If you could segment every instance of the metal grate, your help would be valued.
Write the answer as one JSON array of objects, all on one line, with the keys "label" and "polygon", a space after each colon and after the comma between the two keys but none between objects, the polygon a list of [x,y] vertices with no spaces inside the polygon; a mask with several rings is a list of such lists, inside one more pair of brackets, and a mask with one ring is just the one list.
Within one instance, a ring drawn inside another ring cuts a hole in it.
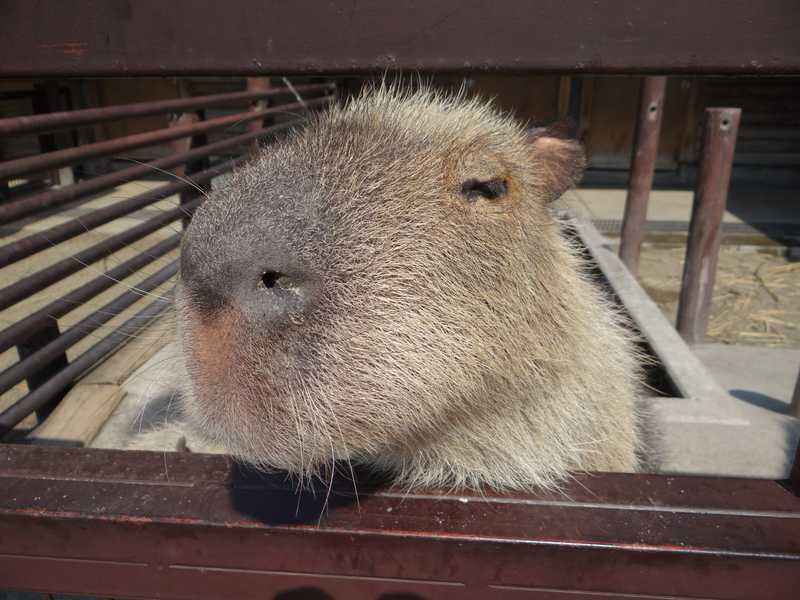
[{"label": "metal grate", "polygon": [[[181,238],[180,225],[186,223],[215,179],[235,169],[258,140],[269,140],[295,126],[298,118],[270,124],[272,116],[316,110],[330,103],[334,89],[331,83],[319,83],[287,87],[270,87],[268,80],[249,80],[249,90],[203,96],[0,119],[0,136],[21,136],[74,130],[113,120],[168,113],[173,115],[169,127],[73,147],[68,147],[0,162],[0,181],[6,182],[79,165],[92,158],[107,157],[133,149],[168,144],[171,155],[103,174],[62,187],[51,185],[42,191],[20,194],[15,186],[9,186],[9,198],[0,205],[0,227],[18,238],[0,246],[0,269],[5,269],[7,284],[0,288],[0,309],[7,325],[0,331],[0,354],[16,351],[16,359],[0,373],[0,437],[8,435],[35,411],[39,423],[50,413],[75,380],[160,315],[170,304],[165,287],[177,274],[176,250]],[[92,196],[172,168],[179,176],[167,183],[101,206],[91,206]],[[124,279],[136,275],[139,280],[62,331],[59,320],[95,302]],[[245,105],[233,114],[206,119],[205,108]],[[89,337],[99,340],[69,360],[67,352]],[[105,326],[122,311],[139,309],[109,332]],[[100,228],[115,221],[123,224],[111,235],[99,235]],[[43,267],[41,256],[55,246],[63,250]],[[83,279],[90,270],[99,274],[76,286],[70,277],[81,272]],[[155,215],[133,220],[129,217],[146,208],[156,208]],[[205,137],[208,132],[224,132],[226,137],[209,144]],[[77,201],[91,207],[74,217]],[[247,124],[247,132],[231,134],[232,127]],[[79,249],[72,254],[69,245],[80,241]],[[88,244],[82,242],[89,235],[100,239]],[[164,199],[179,197],[165,207]],[[120,258],[119,251],[136,249]],[[149,275],[146,268],[158,269]]]}]

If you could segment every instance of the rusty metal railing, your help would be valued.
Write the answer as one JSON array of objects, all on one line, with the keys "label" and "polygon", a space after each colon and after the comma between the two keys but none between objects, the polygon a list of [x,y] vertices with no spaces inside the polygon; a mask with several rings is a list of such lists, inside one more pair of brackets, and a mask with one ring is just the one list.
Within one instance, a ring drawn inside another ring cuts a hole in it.
[{"label": "rusty metal railing", "polygon": [[667,78],[661,77],[647,77],[643,79],[636,125],[636,132],[621,234],[619,254],[622,261],[635,276],[638,272],[640,251],[644,236],[647,208],[654,175],[662,119]]},{"label": "rusty metal railing", "polygon": [[[0,119],[0,135],[6,137],[75,129],[113,120],[170,113],[175,116],[166,128],[0,162],[0,182],[78,164],[90,159],[165,144],[173,150],[169,155],[63,186],[10,197],[0,205],[0,226],[11,232],[30,222],[47,217],[123,183],[173,169],[180,178],[25,235],[0,247],[0,269],[4,269],[150,206],[178,194],[180,202],[72,254],[49,263],[0,288],[0,311],[23,305],[31,297],[89,267],[101,272],[95,277],[38,306],[0,330],[0,353],[16,348],[19,359],[0,373],[0,396],[25,381],[28,392],[0,411],[0,437],[4,436],[35,411],[41,423],[74,381],[169,307],[169,298],[158,297],[70,362],[66,351],[85,338],[102,334],[104,326],[123,310],[128,310],[175,277],[178,263],[172,260],[61,332],[57,320],[105,293],[123,280],[170,256],[179,246],[181,235],[167,229],[187,220],[204,199],[198,188],[209,191],[212,181],[235,168],[255,148],[254,143],[275,137],[298,123],[297,118],[265,126],[266,120],[278,115],[299,114],[318,109],[330,102],[334,88],[329,82],[274,88],[264,79],[251,80],[246,91]],[[98,262],[157,233],[163,236],[147,248],[109,268],[97,267]],[[247,130],[210,143],[205,136],[210,132],[222,132],[244,123]],[[244,110],[215,118],[206,118],[205,109],[243,105]],[[224,157],[212,164],[212,157]]]},{"label": "rusty metal railing", "polygon": [[704,340],[709,317],[720,243],[720,230],[725,209],[741,112],[739,108],[710,108],[705,110],[704,139],[700,167],[689,230],[676,328],[689,343],[698,343]]},{"label": "rusty metal railing", "polygon": [[[727,202],[727,196],[741,111],[736,108],[706,108],[700,164],[689,229],[677,321],[677,329],[688,343],[698,343],[704,340],[710,312],[720,240],[720,230]],[[646,215],[654,175],[663,110],[667,77],[644,77],[642,85],[628,190],[620,239],[619,254],[622,261],[635,276],[638,272],[639,258],[645,235]]]},{"label": "rusty metal railing", "polygon": [[[704,342],[711,310],[721,236],[721,228],[725,211],[741,114],[740,108],[705,108],[699,169],[689,226],[676,325],[677,330],[689,344]],[[646,216],[656,163],[667,77],[643,77],[636,128],[637,132],[632,155],[629,183],[619,247],[619,256],[630,272],[637,276],[641,249],[645,236]],[[800,419],[800,373],[787,413]]]},{"label": "rusty metal railing", "polygon": [[[5,445],[0,452],[0,587],[40,592],[61,592],[117,598],[381,598],[713,598],[723,600],[794,599],[798,590],[800,459],[789,482],[618,474],[579,475],[565,484],[564,494],[453,496],[435,490],[415,494],[361,487],[358,502],[333,485],[329,512],[321,511],[320,499],[274,489],[275,478],[253,481],[226,457]],[[57,3],[10,1],[8,18],[0,19],[0,73],[7,77],[222,75],[260,76],[272,72],[353,74],[389,70],[660,74],[671,73],[800,73],[800,41],[790,1],[730,2],[723,6],[688,1],[595,3],[455,2],[384,3],[379,10],[311,2],[276,3],[200,0],[190,3],[90,3],[68,0]],[[136,167],[0,204],[2,222],[51,210],[150,171],[148,167]],[[7,349],[29,331],[46,331],[43,315],[68,313],[70,304],[92,298],[108,284],[100,276],[43,307],[0,334]],[[43,398],[91,365],[129,331],[121,327],[34,390]],[[149,163],[167,169],[207,157],[201,148]],[[115,278],[153,264],[143,254],[115,266]],[[178,238],[169,236],[157,252],[170,253]],[[150,317],[160,309],[151,303],[136,316]]]}]

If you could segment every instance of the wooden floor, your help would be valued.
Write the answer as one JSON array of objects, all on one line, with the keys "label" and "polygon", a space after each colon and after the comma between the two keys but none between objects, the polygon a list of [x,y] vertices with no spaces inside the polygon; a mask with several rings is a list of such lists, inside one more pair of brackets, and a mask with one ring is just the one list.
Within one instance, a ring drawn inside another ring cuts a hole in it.
[{"label": "wooden floor", "polygon": [[[11,284],[60,260],[81,251],[118,233],[125,231],[162,212],[176,206],[178,196],[172,196],[143,209],[108,223],[0,269],[0,287]],[[170,236],[181,226],[174,225],[159,230],[97,262],[92,264],[0,312],[0,323],[4,326],[17,322],[122,262],[142,252]],[[163,184],[163,181],[142,180],[128,182],[48,215],[25,219],[15,223],[13,228],[0,228],[0,245],[5,245],[62,224]],[[125,291],[177,258],[179,252],[175,250],[155,260],[144,268],[74,309],[56,321],[62,333]],[[70,361],[141,309],[140,301],[117,315],[95,332],[90,333],[66,351]],[[124,381],[119,360],[116,366],[100,367],[102,373],[90,376],[92,384]],[[28,393],[27,383],[21,382],[0,396],[0,412]],[[18,362],[17,350],[12,348],[0,354],[0,371]],[[32,431],[37,425],[36,415],[30,415],[15,428],[23,434]],[[43,439],[49,437],[63,426],[59,425],[34,435]],[[164,295],[174,284],[171,280],[152,292]],[[80,395],[85,398],[88,390],[83,387],[70,396]],[[109,390],[96,391],[105,398],[114,396]],[[126,352],[133,356],[142,351],[132,348]]]},{"label": "wooden floor", "polygon": [[163,317],[146,328],[136,337],[120,348],[79,381],[68,393],[46,420],[28,435],[27,439],[38,444],[84,447],[92,446],[95,438],[124,399],[127,392],[125,384],[133,374],[167,344],[174,340],[174,330],[169,317]]}]

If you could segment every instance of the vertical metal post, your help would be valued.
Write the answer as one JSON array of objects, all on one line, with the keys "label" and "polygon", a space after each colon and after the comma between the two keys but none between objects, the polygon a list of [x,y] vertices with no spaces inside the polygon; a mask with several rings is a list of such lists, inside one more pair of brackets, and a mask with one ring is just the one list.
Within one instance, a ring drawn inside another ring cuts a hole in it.
[{"label": "vertical metal post", "polygon": [[[583,76],[561,77],[562,85],[566,79],[568,86],[565,92],[566,98],[565,97],[566,105],[563,114],[561,112],[561,95],[559,98],[559,119],[563,120],[568,124],[569,137],[580,139],[585,132],[581,130],[582,123],[584,92]],[[562,94],[563,87],[559,90]]]},{"label": "vertical metal post", "polygon": [[[206,133],[200,133],[192,136],[175,140],[169,143],[176,154],[186,152],[190,150],[208,144],[208,139]],[[170,119],[169,127],[177,127],[196,123],[205,119],[205,111],[201,109],[191,112],[187,112],[175,115]],[[179,177],[185,177],[202,170],[208,168],[210,162],[208,156],[174,168],[173,172]],[[189,203],[199,196],[200,192],[195,189],[187,189],[179,194],[181,205]],[[180,97],[190,97],[192,93],[186,80],[178,80],[177,84]],[[198,186],[206,192],[211,191],[211,182]],[[186,216],[181,220],[184,228],[189,225],[190,217]]]},{"label": "vertical metal post", "polygon": [[799,441],[796,451],[792,468],[791,468],[789,481],[791,488],[795,495],[800,497],[800,443]]},{"label": "vertical metal post", "polygon": [[647,209],[655,168],[663,113],[664,99],[667,80],[665,76],[643,78],[641,87],[639,109],[637,119],[635,141],[632,155],[628,189],[623,220],[619,254],[622,261],[631,273],[636,275],[638,271],[641,246],[644,238]]},{"label": "vertical metal post", "polygon": [[[186,112],[184,113],[177,113],[172,115],[169,121],[168,127],[172,128],[185,126],[195,124],[201,120],[201,116],[196,112]],[[172,149],[175,154],[185,153],[192,149],[195,140],[193,136],[187,136],[169,142]],[[179,177],[183,177],[188,174],[189,169],[187,164],[182,164],[173,168],[172,172]]]},{"label": "vertical metal post", "polygon": [[[100,107],[98,88],[95,80],[82,79],[80,80],[72,80],[68,82],[75,107],[79,109]],[[84,178],[102,175],[111,171],[111,160],[107,157],[98,157],[93,159],[86,160],[80,167],[80,175]],[[80,127],[75,130],[75,134],[78,146],[88,145],[96,142],[100,124],[87,127]]]},{"label": "vertical metal post", "polygon": [[571,86],[571,76],[561,76],[559,79],[559,85],[557,101],[557,116],[558,120],[566,120],[569,116],[569,111],[571,95],[570,96]]},{"label": "vertical metal post", "polygon": [[[58,81],[49,80],[35,86],[36,91],[33,97],[33,113],[38,114],[69,110]],[[58,131],[45,134],[39,136],[40,152],[45,153],[74,146],[71,131]],[[68,186],[75,182],[74,168],[70,166],[55,169],[49,172],[50,183],[54,186]]]},{"label": "vertical metal post", "polygon": [[[794,390],[789,409],[789,414],[797,418],[800,418],[800,371],[798,375]],[[800,469],[800,465],[798,465],[798,469]]]},{"label": "vertical metal post", "polygon": [[[267,91],[272,87],[269,77],[259,77],[257,78],[247,78],[247,91]],[[248,131],[258,131],[267,125],[267,119],[249,121],[247,125]],[[251,110],[255,111],[264,110],[270,105],[267,98],[256,100],[251,103]],[[254,139],[251,143],[249,152],[251,156],[256,154],[260,148],[260,143],[258,139]]]},{"label": "vertical metal post", "polygon": [[[10,188],[8,179],[0,179],[0,203],[8,201],[10,198]],[[0,162],[3,162],[4,158],[4,154],[2,146],[0,146]]]},{"label": "vertical metal post", "polygon": [[735,108],[707,108],[705,112],[705,120],[701,161],[691,215],[677,319],[677,330],[688,343],[698,343],[704,341],[710,310],[720,242],[720,229],[726,205],[737,134],[742,110]]},{"label": "vertical metal post", "polygon": [[[17,351],[21,361],[33,354],[60,336],[59,326],[56,320],[52,320],[48,324],[27,337],[23,342],[17,345]],[[57,356],[45,367],[29,376],[26,381],[30,392],[46,383],[53,376],[69,365],[67,357],[65,352]],[[37,419],[39,423],[44,421],[63,398],[69,390],[71,386],[57,395],[46,405],[36,411]]]}]

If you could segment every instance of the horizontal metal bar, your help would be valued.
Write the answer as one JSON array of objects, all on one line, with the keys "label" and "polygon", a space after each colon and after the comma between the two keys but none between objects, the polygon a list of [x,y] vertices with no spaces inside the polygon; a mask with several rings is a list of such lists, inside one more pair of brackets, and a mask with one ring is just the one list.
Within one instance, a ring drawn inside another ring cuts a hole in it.
[{"label": "horizontal metal bar", "polygon": [[0,395],[45,366],[71,346],[95,331],[154,289],[177,274],[177,261],[173,261],[103,306],[78,322],[45,346],[0,373]]},{"label": "horizontal metal bar", "polygon": [[416,0],[347,5],[313,0],[275,1],[228,0],[222,5],[216,0],[142,0],[126,3],[124,12],[114,3],[60,0],[57,12],[47,2],[9,0],[4,3],[5,17],[0,24],[0,77],[16,77],[228,75],[414,72],[418,71],[489,72],[656,73],[757,74],[800,73],[800,47],[797,6],[795,0],[712,0],[704,2],[689,0],[617,0],[612,3],[571,0],[532,3],[526,0]]},{"label": "horizontal metal bar", "polygon": [[0,331],[0,354],[41,329],[52,321],[80,307],[83,303],[115,285],[145,266],[178,247],[182,236],[177,234],[158,243],[100,275],[87,283],[71,291],[65,295]]},{"label": "horizontal metal bar", "polygon": [[253,132],[236,136],[183,153],[177,154],[96,177],[62,188],[48,191],[9,202],[0,205],[0,224],[4,224],[42,210],[59,206],[112,187],[122,182],[130,181],[143,176],[147,176],[160,169],[166,169],[237,147],[253,139],[272,136],[295,125],[302,120],[298,120],[275,125]]},{"label": "horizontal metal bar", "polygon": [[796,597],[800,558],[800,500],[775,481],[602,473],[577,474],[556,491],[527,494],[495,492],[448,494],[440,490],[411,491],[388,487],[364,469],[336,477],[329,488],[326,480],[299,494],[283,473],[255,473],[227,457],[184,453],[103,451],[86,449],[3,446],[0,455],[0,566],[7,587],[108,597],[156,597],[174,600],[224,598],[261,599],[315,587],[319,596],[352,599],[387,597],[494,599],[578,597],[706,598],[744,600],[765,598],[788,600]]},{"label": "horizontal metal bar", "polygon": [[11,90],[0,92],[0,101],[18,100],[25,99],[29,99],[37,94],[37,90],[32,89],[30,90]]},{"label": "horizontal metal bar", "polygon": [[[0,439],[9,432],[28,415],[47,404],[56,396],[68,387],[79,377],[103,358],[129,339],[150,322],[162,314],[171,306],[171,301],[164,299],[157,299],[124,323],[121,327],[114,331],[77,358],[45,383],[17,401],[0,414]],[[0,586],[4,587],[5,582],[0,579]]]},{"label": "horizontal metal bar", "polygon": [[15,117],[0,119],[0,135],[14,135],[49,132],[68,128],[81,127],[114,120],[174,112],[228,105],[261,99],[288,96],[294,96],[294,91],[303,96],[320,92],[327,92],[333,89],[333,83],[296,85],[293,91],[288,88],[272,88],[262,91],[247,91],[208,95],[106,107]]},{"label": "horizontal metal bar", "polygon": [[249,111],[202,121],[197,123],[158,130],[116,138],[83,146],[50,152],[45,154],[17,159],[0,163],[0,179],[6,179],[40,171],[78,163],[87,159],[110,155],[114,153],[157,144],[259,119],[269,115],[289,111],[300,110],[330,102],[330,97],[326,97],[288,104],[257,111]]},{"label": "horizontal metal bar", "polygon": [[202,202],[202,197],[170,210],[165,211],[141,224],[115,235],[76,254],[53,264],[0,290],[0,311],[26,298],[52,284],[84,268],[88,265],[117,251],[174,221],[191,214]]},{"label": "horizontal metal bar", "polygon": [[223,162],[203,171],[195,173],[188,177],[155,188],[108,206],[97,209],[86,215],[63,223],[45,230],[36,232],[0,248],[0,268],[52,247],[59,243],[87,232],[108,222],[139,210],[188,188],[193,188],[235,168],[242,160],[232,160]]}]

